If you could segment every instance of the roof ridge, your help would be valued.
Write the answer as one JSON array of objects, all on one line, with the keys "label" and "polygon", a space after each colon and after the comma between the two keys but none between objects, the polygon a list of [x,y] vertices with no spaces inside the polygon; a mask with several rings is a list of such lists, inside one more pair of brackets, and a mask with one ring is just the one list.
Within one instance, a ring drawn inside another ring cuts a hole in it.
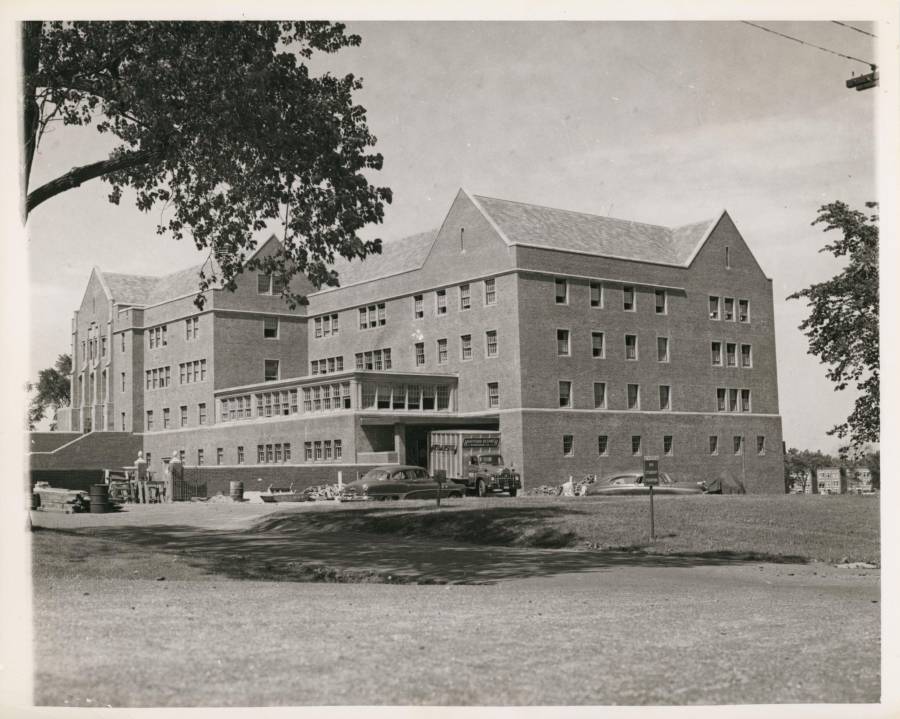
[{"label": "roof ridge", "polygon": [[495,200],[514,204],[527,206],[580,215],[588,217],[606,219],[614,221],[651,227],[667,230],[675,229],[674,227],[632,220],[586,212],[555,207],[540,204],[481,195],[475,195],[473,196],[480,199]]}]

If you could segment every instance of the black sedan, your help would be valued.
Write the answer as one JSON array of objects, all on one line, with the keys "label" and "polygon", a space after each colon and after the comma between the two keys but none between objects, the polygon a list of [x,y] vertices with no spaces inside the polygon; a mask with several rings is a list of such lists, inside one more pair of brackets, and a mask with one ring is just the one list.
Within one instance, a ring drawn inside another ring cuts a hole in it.
[{"label": "black sedan", "polygon": [[[585,492],[587,496],[598,495],[649,495],[649,485],[645,485],[643,474],[639,472],[612,475],[588,486]],[[699,482],[676,482],[667,473],[659,472],[659,484],[654,487],[654,494],[680,495],[693,494],[701,494],[703,490],[703,484]]]},{"label": "black sedan", "polygon": [[428,499],[437,497],[439,489],[442,497],[462,497],[463,490],[453,485],[439,485],[437,481],[429,476],[427,470],[421,467],[406,465],[389,465],[372,468],[358,480],[345,484],[339,497],[341,501],[418,499]]}]

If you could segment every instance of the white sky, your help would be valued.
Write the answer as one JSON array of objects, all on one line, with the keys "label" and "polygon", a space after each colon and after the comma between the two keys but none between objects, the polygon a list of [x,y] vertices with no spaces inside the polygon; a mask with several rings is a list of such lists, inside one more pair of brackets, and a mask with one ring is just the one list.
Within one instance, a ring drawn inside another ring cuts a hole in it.
[{"label": "white sky", "polygon": [[[868,68],[735,22],[423,23],[355,22],[347,27],[362,36],[364,44],[315,63],[315,68],[362,75],[366,86],[357,95],[386,162],[372,180],[395,191],[384,225],[366,234],[389,240],[439,225],[460,185],[475,193],[671,226],[712,217],[727,208],[774,285],[780,405],[787,446],[835,451],[840,442],[824,433],[849,413],[854,395],[834,392],[818,360],[806,354],[807,340],[796,328],[807,313],[802,303],[784,301],[789,293],[833,275],[840,267],[832,257],[817,253],[828,237],[810,224],[821,204],[840,199],[857,208],[875,197],[875,91],[858,92],[844,88],[845,79]],[[164,274],[200,261],[194,247],[154,234],[160,213],[140,214],[127,193],[119,207],[107,203],[108,185],[97,180],[48,201],[34,212],[28,223],[32,319],[28,370],[32,377],[69,348],[69,324],[94,264],[113,272]],[[32,188],[80,163],[101,159],[110,146],[94,129],[60,128],[46,136],[35,159]],[[866,60],[876,58],[873,39],[830,22],[761,22],[771,28]],[[856,21],[857,26],[877,34],[874,24]]]}]

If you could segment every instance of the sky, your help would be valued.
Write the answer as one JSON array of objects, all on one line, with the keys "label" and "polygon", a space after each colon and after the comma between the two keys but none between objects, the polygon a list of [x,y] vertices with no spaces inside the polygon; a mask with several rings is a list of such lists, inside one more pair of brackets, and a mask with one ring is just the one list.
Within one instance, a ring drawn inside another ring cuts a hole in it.
[{"label": "sky", "polygon": [[[726,208],[773,283],[780,403],[786,445],[835,452],[841,442],[825,432],[848,415],[855,397],[851,391],[836,393],[817,359],[807,354],[807,341],[797,328],[808,312],[802,302],[785,300],[790,293],[836,274],[842,265],[819,250],[829,238],[811,224],[822,204],[839,199],[858,209],[876,197],[875,91],[846,90],[844,81],[867,67],[735,22],[348,22],[348,30],[362,36],[362,46],[312,61],[312,70],[361,75],[365,86],[357,94],[384,159],[384,169],[370,178],[374,184],[392,187],[394,199],[382,224],[363,233],[387,241],[439,226],[460,186],[473,193],[669,226],[709,219]],[[52,199],[34,211],[27,224],[31,313],[28,371],[32,377],[69,349],[70,322],[94,265],[111,272],[165,274],[203,260],[192,244],[156,235],[159,211],[140,213],[127,192],[118,208],[107,201],[109,185],[97,180]],[[103,158],[112,146],[93,129],[59,128],[45,136],[34,161],[33,188],[77,165]],[[874,39],[831,22],[760,22],[775,30],[867,61],[875,58]],[[874,24],[857,21],[856,27],[878,34]]]}]

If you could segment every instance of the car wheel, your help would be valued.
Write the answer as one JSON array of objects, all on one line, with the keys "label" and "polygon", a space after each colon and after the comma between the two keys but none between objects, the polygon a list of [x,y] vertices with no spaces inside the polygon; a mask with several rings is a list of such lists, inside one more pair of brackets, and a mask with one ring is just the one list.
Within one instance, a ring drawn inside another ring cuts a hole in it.
[{"label": "car wheel", "polygon": [[511,488],[510,487],[509,493],[510,497],[516,497],[519,490],[515,487]]},{"label": "car wheel", "polygon": [[486,486],[484,480],[478,479],[476,486],[476,494],[478,497],[482,497],[486,496]]}]

